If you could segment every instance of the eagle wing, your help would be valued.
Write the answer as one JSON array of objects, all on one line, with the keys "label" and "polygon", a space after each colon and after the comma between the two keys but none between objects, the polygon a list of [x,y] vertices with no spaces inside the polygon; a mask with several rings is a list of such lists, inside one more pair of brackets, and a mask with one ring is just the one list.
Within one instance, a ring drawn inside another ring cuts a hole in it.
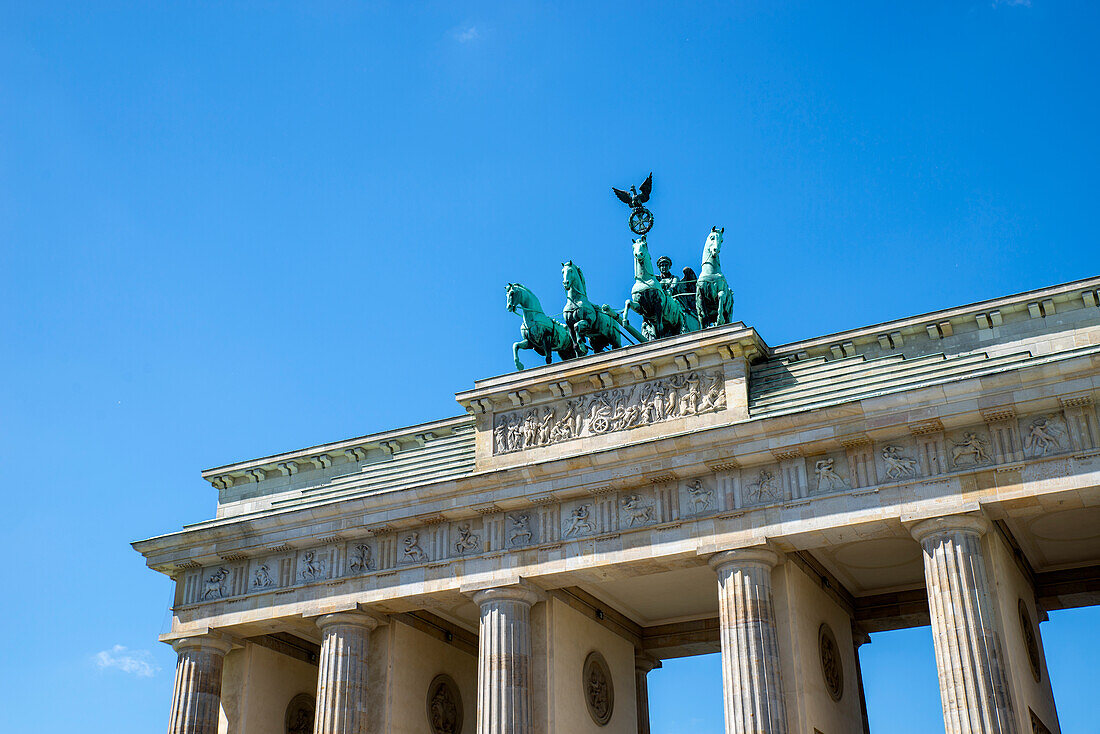
[{"label": "eagle wing", "polygon": [[629,206],[633,206],[633,199],[630,193],[626,191],[613,187],[612,187],[615,194],[621,201]]},{"label": "eagle wing", "polygon": [[641,185],[639,190],[640,192],[638,199],[639,204],[645,203],[649,199],[652,188],[652,173],[650,173],[646,180]]}]

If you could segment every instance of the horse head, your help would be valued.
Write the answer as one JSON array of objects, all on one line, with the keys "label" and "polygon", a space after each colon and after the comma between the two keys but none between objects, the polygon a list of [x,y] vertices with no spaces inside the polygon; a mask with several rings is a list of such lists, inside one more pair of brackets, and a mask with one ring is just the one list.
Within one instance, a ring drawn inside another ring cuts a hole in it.
[{"label": "horse head", "polygon": [[507,298],[506,305],[509,311],[515,313],[517,309],[542,311],[540,303],[531,291],[520,283],[508,283],[506,286],[506,294]]},{"label": "horse head", "polygon": [[648,280],[653,279],[653,269],[651,256],[647,244],[645,234],[633,240],[633,251],[635,262],[635,272],[637,280]]},{"label": "horse head", "polygon": [[724,228],[719,228],[715,226],[708,235],[703,250],[703,263],[708,263],[717,265],[721,248],[722,247]]},{"label": "horse head", "polygon": [[586,295],[586,286],[583,273],[579,266],[574,263],[570,260],[562,264],[562,268],[563,288],[567,290],[575,290],[582,294]]}]

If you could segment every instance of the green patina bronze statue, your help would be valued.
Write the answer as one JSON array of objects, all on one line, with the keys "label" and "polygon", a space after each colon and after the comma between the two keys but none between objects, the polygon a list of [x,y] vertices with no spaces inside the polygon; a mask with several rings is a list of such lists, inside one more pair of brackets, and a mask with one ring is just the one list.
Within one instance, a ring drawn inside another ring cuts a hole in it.
[{"label": "green patina bronze statue", "polygon": [[673,295],[668,293],[653,271],[652,261],[646,241],[645,235],[633,240],[633,248],[635,271],[635,283],[631,291],[631,299],[627,301],[621,314],[621,319],[625,326],[628,322],[628,314],[632,309],[643,317],[642,333],[649,339],[661,338],[700,330],[700,323],[696,316],[683,308]]},{"label": "green patina bronze statue", "polygon": [[[615,195],[632,209],[631,228],[640,237],[633,240],[635,281],[621,315],[606,304],[597,306],[588,299],[584,274],[572,260],[562,264],[562,281],[565,292],[564,325],[545,314],[539,301],[529,289],[517,283],[507,284],[507,307],[510,312],[522,311],[521,341],[513,345],[516,369],[525,369],[519,359],[519,349],[532,349],[551,363],[554,351],[564,360],[586,355],[590,349],[595,352],[621,348],[623,330],[640,342],[688,333],[732,322],[733,294],[721,269],[720,257],[724,228],[712,227],[704,244],[700,274],[697,279],[692,268],[684,268],[682,279],[671,274],[671,259],[663,255],[658,261],[660,274],[655,274],[645,235],[652,226],[652,215],[644,206],[652,193],[652,173],[642,185],[626,191],[614,189]],[[643,322],[640,331],[629,323],[628,314],[632,310],[641,315]]]},{"label": "green patina bronze statue", "polygon": [[514,313],[518,310],[522,310],[521,340],[513,345],[514,360],[517,370],[525,369],[519,358],[519,349],[532,349],[545,358],[547,364],[551,364],[553,352],[557,352],[561,360],[570,359],[581,354],[576,351],[568,330],[565,326],[545,314],[537,297],[526,287],[517,283],[510,283],[506,286],[507,302],[507,309]]},{"label": "green patina bronze statue", "polygon": [[579,266],[569,261],[562,264],[562,273],[563,287],[566,293],[566,303],[562,313],[573,342],[575,354],[582,355],[587,352],[586,340],[594,352],[601,352],[608,348],[616,349],[622,346],[619,328],[619,315],[607,305],[596,306],[588,299],[584,276]]},{"label": "green patina bronze statue", "polygon": [[720,229],[714,226],[708,236],[703,249],[701,273],[697,281],[695,297],[696,301],[696,312],[703,328],[730,323],[733,304],[733,295],[722,271],[719,257],[723,239],[724,227]]}]

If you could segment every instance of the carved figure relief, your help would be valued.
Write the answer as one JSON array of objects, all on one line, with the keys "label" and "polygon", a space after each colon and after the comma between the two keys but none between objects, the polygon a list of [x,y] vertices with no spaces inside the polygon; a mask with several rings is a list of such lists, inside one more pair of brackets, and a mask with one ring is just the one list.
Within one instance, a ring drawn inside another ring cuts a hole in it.
[{"label": "carved figure relief", "polygon": [[563,534],[563,537],[571,537],[581,533],[591,533],[595,531],[590,519],[591,506],[587,504],[583,504],[573,509],[569,520],[569,524]]},{"label": "carved figure relief", "polygon": [[973,466],[990,461],[987,449],[987,441],[973,432],[965,432],[962,442],[952,442],[952,462],[957,466],[969,465]]},{"label": "carved figure relief", "polygon": [[614,693],[611,675],[606,662],[601,654],[596,651],[591,651],[586,658],[582,671],[583,692],[589,713],[597,725],[606,726],[610,720],[613,712],[614,700]]},{"label": "carved figure relief", "polygon": [[713,493],[703,485],[701,480],[696,479],[686,485],[686,489],[690,498],[689,502],[692,512],[699,513],[710,509],[713,498]]},{"label": "carved figure relief", "polygon": [[528,514],[524,513],[521,514],[508,516],[512,524],[509,534],[509,544],[514,546],[522,542],[530,542],[532,539],[532,533],[530,529],[530,519]]},{"label": "carved figure relief", "polygon": [[633,385],[628,387],[611,389],[541,407],[503,414],[497,417],[493,430],[495,454],[500,454],[553,444],[583,436],[601,435],[677,418],[717,411],[725,408],[725,380],[721,370],[707,372],[697,371]]},{"label": "carved figure relief", "polygon": [[623,498],[622,503],[623,507],[629,518],[629,526],[654,522],[653,511],[654,508],[652,504],[647,502],[635,492]]},{"label": "carved figure relief", "polygon": [[758,482],[748,485],[747,500],[751,503],[760,503],[770,501],[776,501],[780,499],[781,491],[775,482],[775,476],[772,472],[765,470],[761,470],[759,475]]},{"label": "carved figure relief", "polygon": [[887,478],[892,479],[898,479],[902,477],[915,476],[917,463],[914,459],[907,458],[900,455],[902,449],[898,446],[888,445],[883,448],[881,454],[887,466],[886,473]]},{"label": "carved figure relief", "polygon": [[427,557],[419,544],[419,532],[414,532],[404,538],[403,543],[403,559],[415,562],[427,561]]},{"label": "carved figure relief", "polygon": [[274,582],[270,575],[270,567],[266,564],[262,564],[255,570],[253,581],[253,587],[258,588],[265,588],[273,586]]},{"label": "carved figure relief", "polygon": [[1041,682],[1041,670],[1039,650],[1035,629],[1031,621],[1026,604],[1022,598],[1018,603],[1018,610],[1022,634],[1029,661],[1032,674],[1037,683]]},{"label": "carved figure relief", "polygon": [[285,715],[285,734],[313,734],[316,704],[313,695],[306,693],[300,693],[293,697],[287,707]]},{"label": "carved figure relief", "polygon": [[432,734],[460,734],[463,721],[461,697],[457,686],[453,680],[445,674],[439,674],[429,683],[427,699],[427,715]]},{"label": "carved figure relief", "polygon": [[815,461],[815,472],[818,478],[818,487],[819,491],[833,491],[850,488],[848,484],[834,469],[835,460],[832,457]]},{"label": "carved figure relief", "polygon": [[455,544],[455,549],[457,553],[461,554],[467,551],[480,551],[480,537],[472,533],[470,523],[465,523],[457,526],[459,537]]},{"label": "carved figure relief", "polygon": [[355,547],[349,566],[351,573],[364,573],[369,570],[373,570],[375,566],[370,546],[365,544],[360,544]]},{"label": "carved figure relief", "polygon": [[228,569],[221,567],[212,575],[204,580],[202,599],[204,600],[221,598],[225,596],[224,583],[229,575]]},{"label": "carved figure relief", "polygon": [[303,568],[300,574],[304,580],[315,580],[323,578],[325,573],[325,562],[323,558],[316,558],[314,551],[306,551],[303,555]]},{"label": "carved figure relief", "polygon": [[1025,437],[1025,448],[1034,456],[1046,456],[1052,451],[1060,448],[1059,436],[1061,432],[1060,427],[1053,421],[1053,416],[1036,419],[1032,422]]},{"label": "carved figure relief", "polygon": [[840,701],[843,694],[843,672],[842,661],[839,648],[832,630],[827,624],[823,623],[819,629],[819,647],[823,677],[827,689],[831,697],[836,701]]}]

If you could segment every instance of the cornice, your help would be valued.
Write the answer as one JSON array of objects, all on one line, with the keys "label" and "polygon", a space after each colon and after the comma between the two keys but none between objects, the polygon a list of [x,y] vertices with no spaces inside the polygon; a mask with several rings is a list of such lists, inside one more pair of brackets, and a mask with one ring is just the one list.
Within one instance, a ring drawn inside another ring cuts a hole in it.
[{"label": "cornice", "polygon": [[407,445],[422,445],[439,436],[451,433],[456,429],[473,428],[473,420],[468,414],[372,434],[212,468],[202,471],[201,475],[216,488],[223,489],[233,485],[240,479],[257,482],[262,481],[269,475],[293,475],[304,469],[330,467],[336,460],[360,461],[365,460],[371,450],[380,450],[386,454],[392,454],[401,449],[402,441]]},{"label": "cornice", "polygon": [[[951,429],[984,422],[977,402],[951,399],[935,388],[916,388],[899,394],[908,397],[915,407],[874,412],[847,403],[803,414],[772,417],[682,431],[596,451],[578,452],[553,459],[485,471],[388,493],[331,498],[316,504],[199,523],[184,530],[132,544],[156,567],[182,568],[188,548],[203,556],[239,553],[238,545],[247,542],[266,549],[274,539],[263,534],[279,534],[279,544],[300,548],[324,536],[367,537],[369,527],[385,527],[388,532],[413,526],[429,515],[438,522],[477,517],[487,511],[511,511],[538,504],[537,498],[549,496],[559,500],[653,484],[654,477],[682,478],[705,471],[747,468],[775,462],[777,453],[787,456],[796,446],[804,456],[846,448],[845,440],[856,434],[867,436],[869,441],[910,434],[913,426]],[[1058,408],[1065,393],[1078,403],[1086,393],[1071,380],[1075,370],[1086,376],[1095,372],[1094,355],[1066,359],[1054,378],[1039,366],[1019,368],[1020,376],[996,398],[997,406],[1009,406],[1014,391],[1028,391],[1032,403],[1016,405],[1017,414]],[[690,435],[692,446],[685,450],[686,437]]]},{"label": "cornice", "polygon": [[583,390],[609,388],[622,381],[638,381],[652,377],[664,366],[670,369],[695,369],[703,361],[719,361],[737,358],[752,359],[769,355],[770,350],[754,329],[738,322],[693,333],[630,346],[617,350],[589,355],[583,358],[547,365],[476,381],[473,389],[456,394],[456,400],[473,415],[513,409],[547,400],[561,398]]},{"label": "cornice", "polygon": [[1045,316],[1056,310],[1058,304],[1074,304],[1075,308],[1096,306],[1100,300],[1100,276],[1098,276],[982,301],[833,333],[776,346],[771,350],[775,358],[817,356],[850,357],[866,345],[877,344],[888,350],[903,346],[907,338],[920,340],[939,339],[952,336],[955,327],[966,324],[987,328],[999,326],[1006,315],[1015,312],[1027,311],[1032,318]]}]

